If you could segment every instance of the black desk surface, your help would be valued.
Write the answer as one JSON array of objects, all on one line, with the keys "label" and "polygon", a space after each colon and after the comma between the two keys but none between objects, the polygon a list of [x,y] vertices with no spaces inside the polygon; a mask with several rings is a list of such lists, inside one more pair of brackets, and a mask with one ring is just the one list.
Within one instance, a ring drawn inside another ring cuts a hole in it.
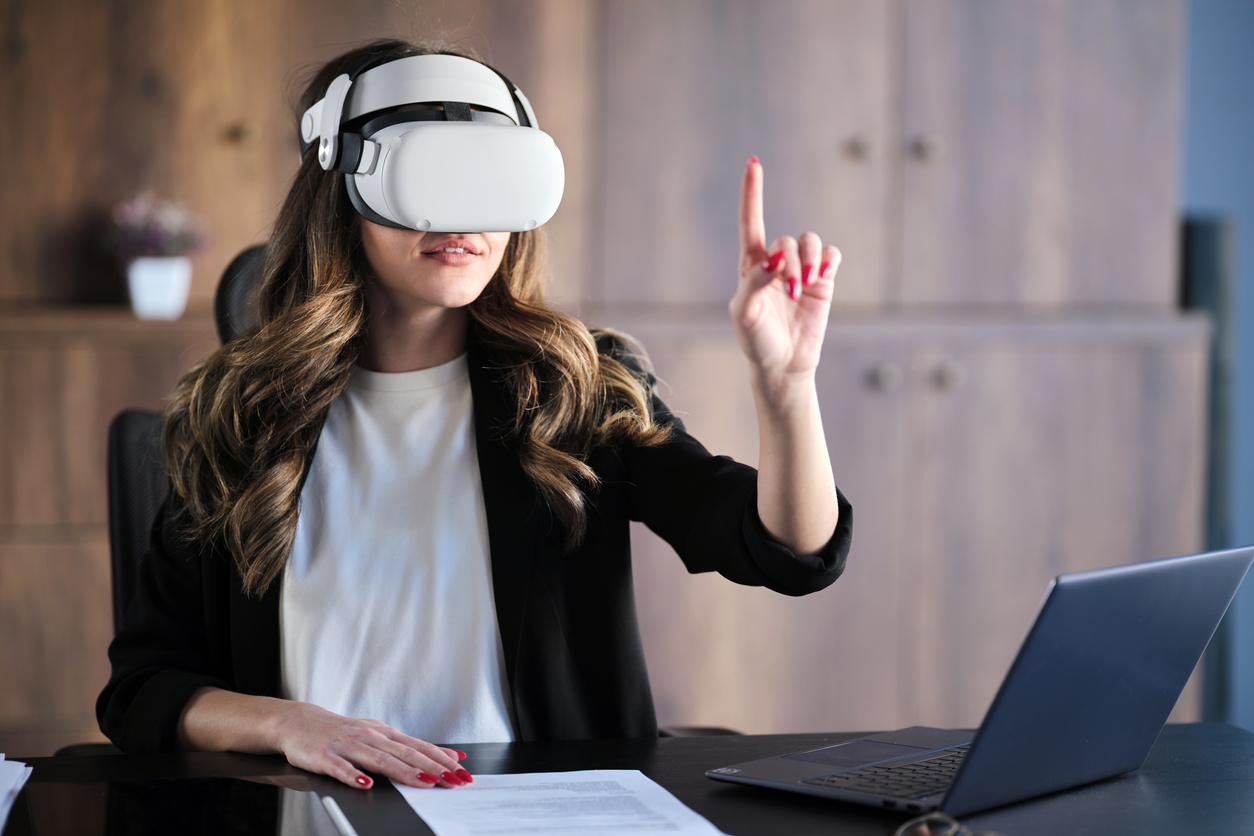
[{"label": "black desk surface", "polygon": [[[360,835],[429,833],[390,784],[381,780],[371,792],[357,791],[288,766],[281,758],[200,753],[25,759],[35,770],[5,829],[4,836],[77,836],[81,834],[213,833],[275,833],[280,787],[334,795]],[[967,818],[973,831],[994,829],[1010,836],[1201,834],[1254,834],[1254,734],[1221,723],[1167,726],[1142,770],[1081,788]],[[640,769],[725,832],[737,836],[756,834],[889,834],[906,816],[787,793],[713,782],[702,775],[704,769],[841,741],[854,734],[825,734],[661,739],[657,741],[609,741],[465,745],[467,767],[474,773],[552,771],[601,768]]]}]

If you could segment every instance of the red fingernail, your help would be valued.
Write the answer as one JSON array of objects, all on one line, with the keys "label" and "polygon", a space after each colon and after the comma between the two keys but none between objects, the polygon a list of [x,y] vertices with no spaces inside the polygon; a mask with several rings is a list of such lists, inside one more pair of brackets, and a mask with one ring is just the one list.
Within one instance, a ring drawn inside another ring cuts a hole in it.
[{"label": "red fingernail", "polygon": [[749,159],[747,164],[750,165],[759,164],[759,159],[755,156],[751,156]]},{"label": "red fingernail", "polygon": [[808,286],[812,283],[811,277],[815,267],[811,264],[807,265],[803,265],[802,272],[802,280],[804,284]]},{"label": "red fingernail", "polygon": [[357,776],[356,781],[360,786],[365,787],[370,787],[372,783],[371,779],[365,776]]},{"label": "red fingernail", "polygon": [[791,299],[795,300],[799,299],[799,283],[797,277],[791,277],[788,279],[789,287],[789,295]]},{"label": "red fingernail", "polygon": [[443,780],[447,783],[459,786],[464,783],[460,778],[451,772],[446,771],[442,775]]},{"label": "red fingernail", "polygon": [[417,776],[419,781],[426,783],[435,784],[439,783],[439,779],[425,772],[419,772]]},{"label": "red fingernail", "polygon": [[784,252],[781,250],[770,255],[763,264],[764,269],[768,272],[772,272],[776,270],[784,258]]},{"label": "red fingernail", "polygon": [[826,277],[829,269],[831,265],[831,262],[826,261],[821,264],[819,271],[819,277]]},{"label": "red fingernail", "polygon": [[473,778],[468,771],[463,768],[459,768],[455,774],[465,782],[468,783],[473,783]]},{"label": "red fingernail", "polygon": [[456,752],[458,756],[459,760],[464,760],[467,756],[467,754],[459,750],[455,749],[451,749],[451,751]]}]

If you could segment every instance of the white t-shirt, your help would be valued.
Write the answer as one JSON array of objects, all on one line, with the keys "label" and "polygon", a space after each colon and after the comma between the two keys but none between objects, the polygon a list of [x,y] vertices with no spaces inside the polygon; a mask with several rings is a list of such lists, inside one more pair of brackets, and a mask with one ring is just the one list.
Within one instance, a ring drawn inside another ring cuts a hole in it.
[{"label": "white t-shirt", "polygon": [[280,609],[282,694],[289,699],[314,703],[341,715],[379,720],[407,734],[436,743],[512,741],[513,737],[502,647],[494,606],[485,508],[477,457],[467,360],[464,356],[439,367],[393,375],[356,369],[344,393],[331,405],[302,494],[293,552],[284,577]]}]

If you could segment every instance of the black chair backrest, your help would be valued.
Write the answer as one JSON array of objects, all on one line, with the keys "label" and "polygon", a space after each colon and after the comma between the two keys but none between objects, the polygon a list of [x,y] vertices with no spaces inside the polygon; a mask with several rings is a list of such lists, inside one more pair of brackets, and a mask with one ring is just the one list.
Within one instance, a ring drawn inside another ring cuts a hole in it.
[{"label": "black chair backrest", "polygon": [[256,290],[264,257],[265,245],[255,245],[244,250],[235,257],[225,270],[217,289],[214,302],[214,313],[220,340],[225,344],[258,323],[256,299]]},{"label": "black chair backrest", "polygon": [[169,482],[164,465],[161,445],[162,417],[158,412],[130,408],[119,413],[110,424],[108,437],[107,468],[114,627],[120,629],[123,617],[135,590],[138,567],[148,549],[151,530],[157,513],[169,492]]},{"label": "black chair backrest", "polygon": [[[162,415],[149,410],[127,409],[118,414],[109,426],[107,470],[114,627],[118,630],[135,589],[138,568],[148,549],[153,522],[170,489],[161,447]],[[255,293],[264,254],[264,244],[244,249],[228,266],[215,293],[214,312],[218,332],[223,344],[257,324]]]}]

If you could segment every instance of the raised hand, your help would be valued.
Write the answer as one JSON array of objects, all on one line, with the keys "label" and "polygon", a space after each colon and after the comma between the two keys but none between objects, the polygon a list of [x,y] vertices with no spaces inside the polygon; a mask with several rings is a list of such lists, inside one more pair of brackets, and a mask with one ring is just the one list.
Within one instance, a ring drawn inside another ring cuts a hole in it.
[{"label": "raised hand", "polygon": [[790,236],[777,237],[767,249],[762,205],[763,169],[756,157],[750,159],[743,174],[739,215],[740,251],[738,288],[728,307],[742,347],[757,373],[770,378],[812,373],[817,366],[832,299],[833,281],[842,257],[836,246],[824,247],[818,234],[806,232],[797,239]]},{"label": "raised hand", "polygon": [[748,161],[743,177],[739,217],[740,239],[739,286],[728,307],[742,348],[749,360],[759,429],[758,514],[769,535],[799,554],[818,551],[833,535],[840,513],[815,386],[815,376],[828,319],[840,254],[834,246],[824,247],[818,235],[807,231],[798,240],[788,236],[776,238],[767,250],[762,208],[763,170],[756,157]]}]

